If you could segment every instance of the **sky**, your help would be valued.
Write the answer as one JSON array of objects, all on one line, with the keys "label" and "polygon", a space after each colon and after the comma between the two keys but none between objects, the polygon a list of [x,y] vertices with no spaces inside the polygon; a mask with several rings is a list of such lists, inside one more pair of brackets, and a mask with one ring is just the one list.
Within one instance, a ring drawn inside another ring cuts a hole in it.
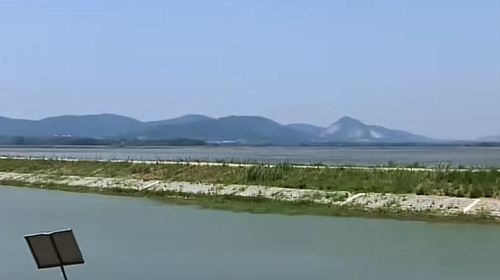
[{"label": "sky", "polygon": [[50,116],[69,114],[115,113],[130,116],[144,121],[170,118],[190,113],[204,114],[215,117],[231,115],[261,115],[283,123],[299,122],[327,126],[346,114],[366,122],[444,139],[468,139],[500,133],[500,0],[422,0],[416,1],[394,0],[218,0],[148,1],[109,0],[81,1],[53,0],[0,0],[0,115],[15,118],[39,119]]}]

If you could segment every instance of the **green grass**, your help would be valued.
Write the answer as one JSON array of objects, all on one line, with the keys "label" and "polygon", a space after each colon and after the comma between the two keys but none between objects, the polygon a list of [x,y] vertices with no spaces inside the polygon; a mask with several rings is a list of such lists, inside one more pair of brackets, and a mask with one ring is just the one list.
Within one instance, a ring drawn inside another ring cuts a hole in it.
[{"label": "green grass", "polygon": [[371,169],[331,168],[320,166],[313,168],[295,168],[286,162],[272,167],[263,165],[235,167],[223,166],[206,166],[179,164],[153,164],[119,163],[85,161],[73,162],[50,160],[16,160],[6,159],[0,161],[0,172],[40,173],[56,175],[69,175],[131,178],[151,180],[181,181],[226,184],[255,184],[269,186],[304,189],[312,189],[336,191],[391,193],[412,193],[430,195],[442,195],[462,197],[498,197],[500,193],[500,173],[496,170],[453,170],[445,167],[432,171],[416,171],[397,169],[384,170],[375,168]]}]

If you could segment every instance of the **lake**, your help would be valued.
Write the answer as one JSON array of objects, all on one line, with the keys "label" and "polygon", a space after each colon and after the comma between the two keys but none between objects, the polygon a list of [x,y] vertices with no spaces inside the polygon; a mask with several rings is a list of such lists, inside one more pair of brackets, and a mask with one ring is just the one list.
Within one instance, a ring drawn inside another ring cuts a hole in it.
[{"label": "lake", "polygon": [[0,279],[22,280],[29,279],[51,280],[62,278],[58,269],[38,271],[22,236],[29,233],[73,227],[87,264],[67,268],[69,279],[121,279],[125,280],[148,279],[220,280],[291,279],[369,279],[373,280],[400,279],[410,280],[431,279],[450,280],[497,279],[500,274],[498,259],[500,248],[500,225],[432,224],[421,222],[352,218],[343,218],[236,213],[210,210],[202,210],[189,206],[168,205],[147,199],[86,194],[8,187],[0,187]]},{"label": "lake", "polygon": [[400,148],[369,148],[365,147],[349,148],[313,147],[173,147],[151,148],[102,148],[90,147],[40,148],[17,147],[11,148],[0,148],[0,155],[11,156],[54,157],[62,157],[86,159],[118,159],[157,160],[192,160],[213,161],[220,160],[244,162],[256,162],[277,163],[287,161],[302,164],[321,163],[333,165],[351,164],[356,165],[382,165],[392,162],[400,164],[412,164],[416,162],[423,165],[432,166],[444,162],[449,162],[455,165],[496,167],[500,166],[500,147],[422,147]]}]

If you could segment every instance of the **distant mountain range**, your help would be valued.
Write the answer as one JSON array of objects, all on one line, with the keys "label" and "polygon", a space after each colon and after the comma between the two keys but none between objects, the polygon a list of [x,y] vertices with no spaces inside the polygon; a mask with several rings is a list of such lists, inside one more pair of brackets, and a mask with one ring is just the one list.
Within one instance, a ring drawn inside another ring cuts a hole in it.
[{"label": "distant mountain range", "polygon": [[148,124],[131,118],[117,115],[106,114],[100,115],[66,116],[51,117],[36,121],[30,120],[11,119],[0,117],[0,135],[5,136],[43,137],[54,136],[91,137],[92,138],[106,138],[128,133],[131,131],[138,131]]},{"label": "distant mountain range", "polygon": [[221,144],[276,145],[325,144],[335,142],[358,143],[429,143],[434,141],[433,139],[403,131],[390,129],[379,126],[365,124],[358,120],[348,117],[343,117],[330,126],[325,128],[306,124],[295,124],[283,125],[267,118],[255,116],[231,116],[219,118],[213,118],[201,115],[186,115],[178,118],[148,122],[144,122],[128,117],[110,114],[103,114],[99,115],[69,116],[52,117],[40,120],[25,120],[0,117],[0,137],[55,138],[120,139],[131,141],[156,141],[180,139],[202,140],[206,143]]}]

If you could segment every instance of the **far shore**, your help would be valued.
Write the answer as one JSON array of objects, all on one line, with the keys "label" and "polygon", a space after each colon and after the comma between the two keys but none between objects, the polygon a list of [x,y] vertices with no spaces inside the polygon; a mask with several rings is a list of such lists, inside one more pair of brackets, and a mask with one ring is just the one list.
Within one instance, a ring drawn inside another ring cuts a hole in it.
[{"label": "far shore", "polygon": [[[148,164],[181,165],[206,166],[241,167],[263,166],[270,167],[274,167],[281,164],[259,163],[238,162],[230,161],[226,161],[178,160],[147,160],[125,159],[87,159],[64,157],[40,157],[32,156],[28,157],[24,156],[0,156],[0,160],[34,160],[72,162],[88,162],[115,163]],[[375,169],[389,171],[393,170],[412,171],[440,171],[444,169],[451,171],[463,172],[466,171],[478,172],[485,171],[496,171],[500,172],[500,168],[454,167],[444,164],[433,167],[429,167],[410,165],[394,165],[390,166],[384,165],[328,165],[319,163],[317,164],[302,164],[286,163],[295,168],[310,168],[319,169],[323,168],[336,169],[349,169],[368,170]]]}]

